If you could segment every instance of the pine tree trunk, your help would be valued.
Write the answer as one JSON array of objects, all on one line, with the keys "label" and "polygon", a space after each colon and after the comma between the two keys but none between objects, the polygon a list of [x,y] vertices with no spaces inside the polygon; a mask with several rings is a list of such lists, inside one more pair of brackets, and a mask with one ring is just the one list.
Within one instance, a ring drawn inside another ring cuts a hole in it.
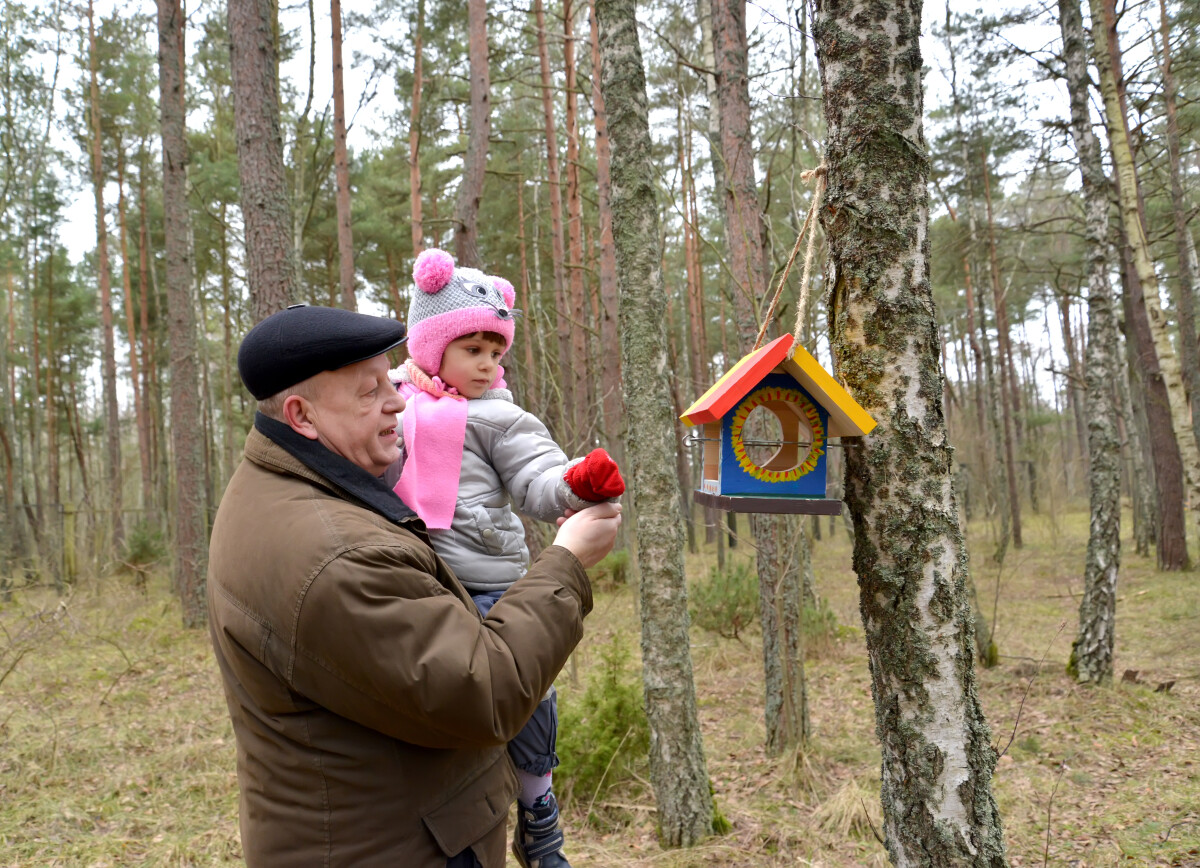
[{"label": "pine tree trunk", "polygon": [[422,202],[422,181],[420,163],[420,117],[423,80],[423,39],[425,23],[425,0],[417,0],[417,15],[414,31],[414,62],[409,135],[409,161],[411,233],[412,253],[414,259],[424,248]]},{"label": "pine tree trunk", "polygon": [[246,273],[251,299],[252,318],[256,322],[291,303],[297,296],[297,268],[291,237],[291,220],[284,168],[280,122],[277,50],[272,23],[272,0],[227,0],[235,122],[242,207],[245,230]]},{"label": "pine tree trunk", "polygon": [[538,46],[547,165],[548,194],[551,214],[552,265],[554,280],[560,399],[558,417],[565,441],[574,442],[574,396],[572,392],[573,380],[568,373],[571,367],[571,329],[569,315],[570,307],[564,270],[565,261],[561,190],[556,127],[553,102],[553,92],[543,0],[534,0],[534,7]]},{"label": "pine tree trunk", "polygon": [[817,0],[814,33],[824,89],[829,187],[821,217],[831,250],[828,275],[830,339],[837,371],[852,395],[879,423],[873,434],[846,448],[846,499],[854,520],[854,554],[882,755],[882,797],[886,846],[894,865],[1006,866],[1001,820],[990,787],[996,756],[978,698],[966,580],[967,564],[952,483],[952,457],[941,410],[942,383],[928,261],[928,159],[922,124],[920,4],[917,0],[878,7],[872,15],[860,15],[857,4]]},{"label": "pine tree trunk", "polygon": [[997,346],[1002,432],[1011,539],[1014,548],[1019,549],[1023,546],[1015,453],[1015,421],[1016,405],[1013,399],[1016,391],[1014,382],[1015,374],[1012,364],[1006,294],[1001,290],[995,240],[995,236],[990,187],[990,175],[985,154],[982,164],[987,219],[989,267],[997,334]]},{"label": "pine tree trunk", "polygon": [[1108,274],[1108,182],[1104,174],[1099,144],[1092,131],[1089,113],[1089,82],[1087,56],[1079,0],[1059,0],[1059,12],[1071,109],[1071,130],[1080,165],[1086,220],[1086,245],[1088,286],[1087,399],[1090,505],[1090,528],[1078,631],[1068,668],[1080,682],[1111,683],[1115,634],[1115,604],[1120,555],[1120,448],[1115,429],[1115,412],[1110,385],[1118,374],[1116,314]]},{"label": "pine tree trunk", "polygon": [[[1087,444],[1088,430],[1085,418],[1084,391],[1082,387],[1084,375],[1075,343],[1074,330],[1070,313],[1071,307],[1070,295],[1063,293],[1058,296],[1065,349],[1068,360],[1069,381],[1066,390],[1074,420],[1080,458],[1085,460],[1089,454]],[[1117,336],[1115,331],[1111,337],[1115,341]]]},{"label": "pine tree trunk", "polygon": [[132,270],[129,256],[126,207],[124,147],[118,146],[118,209],[120,245],[122,260],[122,289],[124,302],[127,338],[129,349],[130,378],[134,404],[141,475],[142,509],[150,509],[150,454],[148,441],[149,429],[146,417],[144,398],[142,394],[137,336],[134,314],[135,305],[132,295]]},{"label": "pine tree trunk", "polygon": [[[1147,393],[1136,350],[1128,299],[1132,292],[1126,287],[1125,271],[1121,271],[1121,301],[1125,314],[1125,359],[1116,383],[1121,416],[1127,422],[1125,433],[1126,454],[1129,470],[1135,553],[1141,556],[1149,556],[1158,536],[1157,487],[1154,483],[1154,466],[1148,420],[1145,412]],[[1133,400],[1133,393],[1139,397]]]},{"label": "pine tree trunk", "polygon": [[[734,310],[741,354],[749,354],[755,347],[759,324],[761,295],[768,290],[761,218],[754,168],[754,154],[749,95],[745,0],[712,0],[713,34],[718,84],[721,147],[725,168],[724,182],[730,274],[733,285]],[[785,547],[786,522],[778,515],[750,514],[749,522],[755,543],[763,637],[764,681],[764,718],[768,753],[779,753],[788,746],[800,743],[804,735],[800,724],[807,712],[791,713],[803,699],[798,687],[803,683],[803,658],[787,656],[788,637],[799,634],[799,625],[787,621],[794,609],[779,604],[793,584],[794,569]]]},{"label": "pine tree trunk", "polygon": [[89,0],[88,12],[89,65],[90,71],[90,115],[92,131],[92,179],[95,203],[102,339],[101,361],[102,387],[105,428],[104,433],[108,506],[112,512],[112,539],[115,550],[119,551],[123,543],[123,477],[121,465],[120,420],[117,394],[114,325],[112,305],[111,278],[103,191],[106,179],[103,170],[100,108],[98,82],[98,62],[93,3]]},{"label": "pine tree trunk", "polygon": [[1194,521],[1200,520],[1200,450],[1195,437],[1178,355],[1172,345],[1159,295],[1159,286],[1139,205],[1138,176],[1130,145],[1128,126],[1118,87],[1120,50],[1117,38],[1113,0],[1090,0],[1095,63],[1098,71],[1111,152],[1118,179],[1119,211],[1128,239],[1133,266],[1140,282],[1151,334],[1168,400],[1171,422],[1183,465],[1187,498],[1190,502]]},{"label": "pine tree trunk", "polygon": [[176,480],[173,519],[175,586],[182,603],[184,627],[202,627],[206,621],[205,572],[207,541],[207,513],[202,416],[196,321],[192,290],[192,263],[186,181],[188,157],[185,126],[184,57],[184,18],[179,0],[158,0],[160,106],[163,149],[163,192],[168,302],[168,333],[170,349],[171,433]]},{"label": "pine tree trunk", "polygon": [[1146,444],[1154,471],[1155,520],[1154,525],[1158,567],[1164,570],[1182,570],[1187,568],[1184,472],[1177,435],[1173,427],[1168,394],[1157,355],[1139,276],[1134,265],[1124,229],[1118,228],[1121,239],[1123,298],[1127,337],[1134,350],[1142,387],[1134,391],[1143,404],[1146,423]]},{"label": "pine tree trunk", "polygon": [[349,168],[346,135],[345,100],[343,82],[341,0],[331,0],[331,44],[334,114],[334,157],[336,184],[337,233],[339,256],[339,281],[341,289],[341,306],[348,310],[356,311],[354,252],[353,242]]},{"label": "pine tree trunk", "polygon": [[486,0],[467,0],[469,75],[469,124],[467,145],[455,212],[455,254],[458,265],[479,268],[482,264],[479,258],[477,220],[484,184],[489,148],[490,126],[490,90],[489,53],[486,24],[487,14]]},{"label": "pine tree trunk", "polygon": [[571,0],[563,0],[564,31],[565,115],[568,272],[571,324],[571,366],[569,375],[572,380],[571,391],[575,401],[569,417],[575,419],[574,440],[567,452],[573,453],[593,441],[594,433],[587,428],[595,417],[590,374],[592,367],[587,351],[588,313],[585,299],[583,249],[583,221],[579,166],[580,159],[577,80],[574,25],[575,8]]},{"label": "pine tree trunk", "polygon": [[149,237],[146,194],[146,176],[148,172],[147,150],[144,141],[139,153],[139,170],[138,175],[139,245],[139,331],[141,340],[140,355],[143,360],[141,392],[146,430],[146,449],[149,468],[147,477],[143,482],[144,488],[143,499],[145,507],[157,512],[159,503],[156,479],[157,466],[155,460],[158,450],[158,440],[153,420],[151,393],[153,358],[151,354],[152,340],[149,322],[149,289],[150,277],[149,254]]},{"label": "pine tree trunk", "polygon": [[599,276],[601,313],[598,325],[601,347],[605,349],[601,356],[601,396],[600,407],[603,415],[602,440],[620,466],[624,464],[623,446],[625,423],[621,405],[621,383],[620,354],[607,350],[618,345],[617,327],[618,309],[616,258],[612,224],[611,199],[611,150],[607,127],[607,113],[599,75],[594,73],[601,68],[598,25],[595,16],[595,0],[589,0],[592,61],[592,94],[595,134],[599,261]]},{"label": "pine tree trunk", "polygon": [[674,428],[665,371],[667,340],[657,201],[644,74],[633,0],[597,0],[603,90],[612,142],[612,207],[619,282],[621,339],[627,430],[631,433],[628,447],[641,581],[642,654],[646,708],[651,727],[651,778],[656,797],[658,833],[664,847],[692,846],[712,832],[713,807],[697,713],[690,652],[682,532],[673,468]]}]

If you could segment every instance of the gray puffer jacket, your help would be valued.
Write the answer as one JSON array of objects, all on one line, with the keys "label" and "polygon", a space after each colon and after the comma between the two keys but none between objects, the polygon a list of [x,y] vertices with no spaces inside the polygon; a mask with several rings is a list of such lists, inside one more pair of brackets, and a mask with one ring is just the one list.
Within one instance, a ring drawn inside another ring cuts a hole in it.
[{"label": "gray puffer jacket", "polygon": [[564,472],[583,458],[569,460],[538,418],[515,404],[508,389],[492,389],[481,398],[469,400],[461,470],[454,518],[450,529],[428,529],[433,548],[449,564],[464,587],[473,594],[504,591],[526,572],[530,556],[524,540],[524,529],[512,506],[531,518],[552,523],[568,509],[580,510],[594,504],[575,495],[564,480]]}]

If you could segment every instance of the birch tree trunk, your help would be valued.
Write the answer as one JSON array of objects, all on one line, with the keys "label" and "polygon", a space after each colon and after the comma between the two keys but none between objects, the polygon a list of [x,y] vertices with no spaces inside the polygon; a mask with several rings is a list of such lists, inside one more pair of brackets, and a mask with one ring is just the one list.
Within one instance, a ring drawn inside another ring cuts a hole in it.
[{"label": "birch tree trunk", "polygon": [[942,375],[928,264],[928,155],[923,132],[919,0],[872,7],[844,0],[817,0],[814,33],[826,101],[828,190],[821,217],[830,248],[828,305],[831,343],[837,370],[852,395],[879,423],[873,434],[846,448],[846,497],[854,522],[854,555],[882,756],[882,798],[887,849],[894,865],[996,866],[1007,865],[1000,816],[990,788],[996,757],[976,691],[973,636],[966,590],[967,563],[952,483],[952,457],[941,409]]},{"label": "birch tree trunk", "polygon": [[477,218],[483,191],[489,148],[490,126],[490,91],[489,54],[486,25],[487,13],[486,0],[468,0],[469,110],[469,126],[463,173],[458,192],[455,217],[455,254],[457,262],[463,266],[477,268],[481,266],[478,249]]},{"label": "birch tree trunk", "polygon": [[336,184],[337,233],[339,257],[339,278],[342,307],[352,311],[356,310],[354,256],[348,157],[346,135],[345,100],[343,83],[341,0],[331,0],[331,41],[334,117],[334,157]]},{"label": "birch tree trunk", "polygon": [[1200,442],[1200,396],[1196,393],[1200,386],[1200,355],[1198,351],[1195,317],[1196,274],[1193,261],[1194,251],[1188,225],[1188,211],[1184,196],[1180,138],[1177,119],[1176,88],[1170,41],[1170,21],[1165,0],[1159,0],[1159,8],[1162,45],[1161,71],[1166,124],[1166,137],[1172,211],[1176,245],[1178,292],[1176,305],[1180,335],[1179,342],[1182,373],[1190,404],[1193,434]]},{"label": "birch tree trunk", "polygon": [[[158,0],[160,106],[163,154],[163,192],[168,304],[168,331],[170,348],[171,432],[176,479],[173,518],[174,553],[173,564],[176,589],[182,602],[184,627],[202,627],[206,621],[205,580],[207,530],[201,396],[195,308],[191,292],[193,267],[189,241],[190,229],[186,195],[188,153],[185,128],[184,57],[184,17],[179,0]],[[284,222],[282,240],[289,251]]]},{"label": "birch tree trunk", "polygon": [[1093,133],[1089,113],[1089,77],[1082,17],[1078,0],[1059,0],[1059,14],[1071,111],[1071,131],[1081,170],[1081,191],[1084,196],[1088,285],[1088,335],[1086,361],[1090,511],[1090,525],[1079,626],[1068,669],[1080,682],[1112,682],[1116,591],[1120,558],[1120,449],[1115,428],[1115,408],[1110,385],[1119,374],[1118,341],[1113,298],[1108,276],[1108,184],[1103,169],[1099,144]]},{"label": "birch tree trunk", "polygon": [[92,131],[91,169],[96,213],[96,227],[102,336],[101,369],[105,431],[104,435],[108,506],[112,511],[112,540],[115,549],[119,551],[124,539],[123,520],[123,476],[121,466],[120,421],[116,382],[115,341],[111,286],[111,274],[103,192],[106,179],[103,171],[101,125],[98,79],[98,60],[94,18],[94,4],[89,0],[88,11],[89,66],[90,76],[90,115]]},{"label": "birch tree trunk", "polygon": [[255,322],[287,306],[296,298],[297,270],[290,230],[291,222],[284,166],[280,122],[277,49],[272,26],[272,0],[228,0],[228,22],[241,200],[245,229],[246,273],[251,299],[252,316]]},{"label": "birch tree trunk", "polygon": [[1138,177],[1130,144],[1127,120],[1119,97],[1116,65],[1120,52],[1111,0],[1090,0],[1095,61],[1098,72],[1111,151],[1118,178],[1119,211],[1130,245],[1133,265],[1140,282],[1155,350],[1168,399],[1172,426],[1183,463],[1187,499],[1190,503],[1194,524],[1200,517],[1200,451],[1194,434],[1179,358],[1172,345],[1160,299],[1158,281],[1139,207]]},{"label": "birch tree trunk", "polygon": [[676,447],[668,382],[663,376],[667,356],[666,301],[662,275],[658,211],[643,62],[636,27],[634,0],[596,0],[602,63],[601,78],[612,143],[612,203],[619,292],[624,399],[627,418],[629,468],[637,528],[645,701],[651,729],[650,770],[656,797],[658,833],[663,847],[691,846],[712,832],[713,806],[697,714],[689,642],[682,526],[673,467]]}]

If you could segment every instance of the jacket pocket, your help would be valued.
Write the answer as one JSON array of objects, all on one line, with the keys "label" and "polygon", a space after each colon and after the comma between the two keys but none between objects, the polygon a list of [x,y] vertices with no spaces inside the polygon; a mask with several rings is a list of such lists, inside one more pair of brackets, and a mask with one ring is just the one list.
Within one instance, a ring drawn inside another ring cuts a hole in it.
[{"label": "jacket pocket", "polygon": [[519,789],[517,778],[506,752],[500,750],[493,763],[477,775],[462,783],[448,798],[425,813],[422,817],[424,824],[446,856],[451,857],[484,838],[499,823],[504,822]]}]

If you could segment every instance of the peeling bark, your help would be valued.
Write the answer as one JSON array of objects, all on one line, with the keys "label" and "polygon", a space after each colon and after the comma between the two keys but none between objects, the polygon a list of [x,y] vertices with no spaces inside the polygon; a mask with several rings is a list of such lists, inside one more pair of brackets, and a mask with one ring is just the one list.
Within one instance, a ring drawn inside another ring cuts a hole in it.
[{"label": "peeling bark", "polygon": [[853,396],[879,423],[874,433],[846,447],[846,500],[854,521],[854,555],[882,756],[881,772],[885,843],[894,865],[997,866],[1007,865],[1000,816],[990,788],[996,757],[976,690],[972,620],[966,592],[967,563],[953,487],[952,460],[941,403],[943,376],[928,268],[928,154],[923,131],[919,0],[867,6],[843,0],[817,0],[814,30],[825,98],[829,187],[820,216],[831,247],[828,270],[830,338],[837,371]]},{"label": "peeling bark", "polygon": [[1120,555],[1120,449],[1115,427],[1115,408],[1110,385],[1118,375],[1118,341],[1113,296],[1108,275],[1108,197],[1099,144],[1092,131],[1089,113],[1087,59],[1079,0],[1059,0],[1059,13],[1071,107],[1071,130],[1080,165],[1085,214],[1088,291],[1088,338],[1086,350],[1087,415],[1090,497],[1090,525],[1078,635],[1073,646],[1069,670],[1081,682],[1111,683],[1115,632],[1115,604]]}]

